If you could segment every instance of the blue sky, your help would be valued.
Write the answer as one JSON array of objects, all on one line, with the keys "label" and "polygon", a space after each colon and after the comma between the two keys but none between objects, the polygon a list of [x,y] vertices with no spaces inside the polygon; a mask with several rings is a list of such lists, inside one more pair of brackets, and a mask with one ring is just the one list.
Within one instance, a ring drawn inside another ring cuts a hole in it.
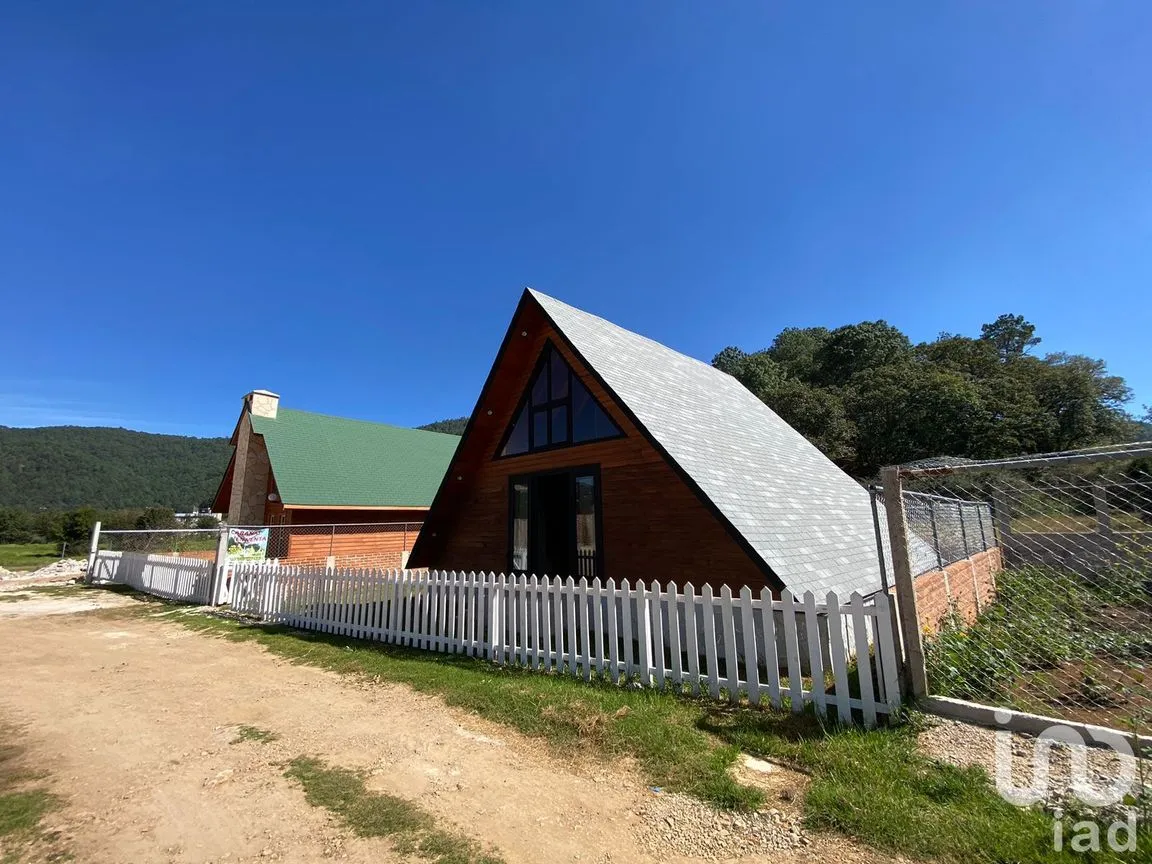
[{"label": "blue sky", "polygon": [[1152,5],[1142,2],[808,4],[668,2],[496,3],[4,3],[0,15],[0,425],[86,424],[203,435],[229,434],[244,391],[273,388],[293,407],[409,425],[470,412],[523,285],[530,285],[705,360],[728,344],[760,349],[782,328],[885,318],[921,341],[945,330],[974,334],[1000,312],[1022,313],[1037,324],[1044,348],[1101,356],[1137,390],[1133,409],[1152,400],[1152,369],[1146,349],[1152,316]]}]

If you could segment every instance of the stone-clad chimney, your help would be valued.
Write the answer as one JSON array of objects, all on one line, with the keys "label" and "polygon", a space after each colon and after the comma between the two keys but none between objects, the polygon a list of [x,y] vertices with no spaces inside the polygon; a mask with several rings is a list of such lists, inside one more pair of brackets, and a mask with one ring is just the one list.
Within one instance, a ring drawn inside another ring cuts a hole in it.
[{"label": "stone-clad chimney", "polygon": [[254,390],[245,396],[245,405],[253,415],[273,419],[277,418],[279,395],[267,390]]},{"label": "stone-clad chimney", "polygon": [[255,416],[271,419],[277,419],[279,395],[266,390],[254,390],[244,397],[245,412],[241,416],[234,458],[234,467],[232,487],[227,518],[229,523],[235,525],[259,525],[264,524],[271,469],[267,450],[262,437],[254,432],[250,417]]}]

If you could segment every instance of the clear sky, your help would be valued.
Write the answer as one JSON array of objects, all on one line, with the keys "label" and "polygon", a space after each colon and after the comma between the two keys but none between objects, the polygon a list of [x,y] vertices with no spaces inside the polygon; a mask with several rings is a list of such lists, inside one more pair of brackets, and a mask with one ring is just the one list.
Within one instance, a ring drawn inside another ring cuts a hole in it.
[{"label": "clear sky", "polygon": [[0,425],[85,424],[203,435],[229,434],[246,390],[272,388],[292,407],[408,425],[470,413],[521,290],[530,285],[705,360],[728,344],[761,349],[782,328],[886,318],[920,341],[945,330],[973,334],[1002,311],[1023,314],[1038,325],[1042,348],[1101,356],[1137,390],[1133,409],[1152,400],[1152,3],[1117,0],[890,3],[669,2],[167,3],[9,2],[0,11]]}]

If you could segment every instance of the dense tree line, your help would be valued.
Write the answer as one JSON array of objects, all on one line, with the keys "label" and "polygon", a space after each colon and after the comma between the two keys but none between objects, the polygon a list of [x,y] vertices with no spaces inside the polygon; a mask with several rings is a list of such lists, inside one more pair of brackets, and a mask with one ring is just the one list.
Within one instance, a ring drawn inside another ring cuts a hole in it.
[{"label": "dense tree line", "polygon": [[1149,427],[1124,410],[1132,394],[1121,377],[1108,374],[1104,361],[1063,352],[1039,354],[1033,350],[1040,342],[1033,325],[1019,315],[1002,315],[974,337],[943,332],[935,341],[915,344],[899,329],[881,320],[835,328],[785,328],[767,349],[749,353],[731,346],[715,356],[712,365],[734,376],[837,463],[858,477],[872,476],[880,466],[940,455],[988,458],[1052,451],[1149,437]]},{"label": "dense tree line", "polygon": [[66,544],[67,551],[79,554],[87,550],[93,526],[99,520],[103,529],[143,529],[212,528],[217,526],[217,520],[210,516],[178,520],[173,509],[163,507],[133,508],[107,510],[85,507],[65,511],[44,509],[34,511],[13,507],[0,507],[0,543],[45,543]]},{"label": "dense tree line", "polygon": [[469,418],[467,417],[460,417],[441,420],[417,427],[422,430],[438,432],[456,435],[458,436],[462,435]]},{"label": "dense tree line", "polygon": [[199,438],[153,434],[113,428],[63,427],[19,428],[0,427],[0,505],[31,510],[61,510],[87,506],[108,509],[157,506],[182,511],[209,504],[223,475],[232,451],[226,438]]}]

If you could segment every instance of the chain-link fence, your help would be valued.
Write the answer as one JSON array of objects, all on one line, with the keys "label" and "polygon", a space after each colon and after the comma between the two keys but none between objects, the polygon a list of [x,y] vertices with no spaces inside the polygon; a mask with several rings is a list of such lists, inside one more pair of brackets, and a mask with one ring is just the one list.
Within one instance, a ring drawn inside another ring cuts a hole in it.
[{"label": "chain-link fence", "polygon": [[104,551],[152,554],[186,558],[197,558],[214,561],[220,530],[216,528],[200,529],[188,528],[184,529],[164,529],[100,530],[98,540],[98,549]]},{"label": "chain-link fence", "polygon": [[930,544],[938,558],[926,572],[911,553],[917,609],[923,630],[928,693],[1145,734],[1152,725],[1152,684],[1146,670],[1152,651],[1152,460],[1152,449],[1119,449],[905,471],[902,477],[909,540]]},{"label": "chain-link fence", "polygon": [[324,566],[338,568],[371,568],[392,569],[405,567],[410,552],[422,526],[420,522],[388,523],[365,523],[247,526],[241,530],[259,531],[268,530],[265,559],[293,565]]}]

